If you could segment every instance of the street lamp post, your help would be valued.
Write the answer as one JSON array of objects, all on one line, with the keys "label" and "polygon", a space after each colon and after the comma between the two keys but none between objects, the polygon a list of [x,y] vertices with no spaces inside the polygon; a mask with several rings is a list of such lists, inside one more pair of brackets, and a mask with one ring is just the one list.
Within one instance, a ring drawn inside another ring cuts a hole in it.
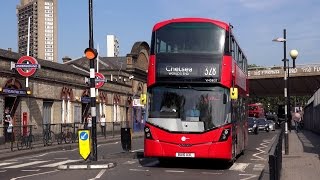
[{"label": "street lamp post", "polygon": [[[284,62],[284,88],[285,106],[285,149],[285,154],[288,155],[289,153],[289,144],[288,129],[288,125],[292,123],[288,122],[290,121],[289,117],[290,109],[290,98],[288,88],[289,90],[289,74],[290,64],[288,59],[286,59],[286,40],[287,42],[286,35],[286,29],[284,29],[283,32],[283,38],[272,39],[274,40],[272,41],[279,42],[283,42],[283,53],[284,57],[282,61]],[[295,68],[295,60],[298,54],[298,51],[296,50],[291,50],[290,55],[292,57],[293,63],[293,68]],[[288,62],[288,67],[287,64],[287,60]]]}]

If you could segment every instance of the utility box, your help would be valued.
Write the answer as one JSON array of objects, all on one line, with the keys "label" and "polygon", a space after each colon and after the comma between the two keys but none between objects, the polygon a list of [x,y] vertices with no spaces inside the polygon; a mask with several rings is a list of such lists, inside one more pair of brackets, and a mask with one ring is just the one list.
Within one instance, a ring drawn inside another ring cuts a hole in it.
[{"label": "utility box", "polygon": [[132,139],[131,132],[131,128],[121,128],[121,141],[122,147],[124,151],[130,151],[131,149],[131,143]]}]

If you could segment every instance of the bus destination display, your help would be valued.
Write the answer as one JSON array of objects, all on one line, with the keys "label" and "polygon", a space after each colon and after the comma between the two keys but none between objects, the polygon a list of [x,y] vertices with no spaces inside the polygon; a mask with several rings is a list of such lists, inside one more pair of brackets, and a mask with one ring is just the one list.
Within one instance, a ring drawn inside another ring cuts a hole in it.
[{"label": "bus destination display", "polygon": [[209,78],[207,77],[214,78],[218,78],[219,76],[219,64],[205,63],[167,63],[161,64],[160,62],[157,66],[159,74],[157,75],[160,77],[169,77],[173,76],[175,77],[179,76],[184,77],[193,77],[202,78],[202,77]]}]

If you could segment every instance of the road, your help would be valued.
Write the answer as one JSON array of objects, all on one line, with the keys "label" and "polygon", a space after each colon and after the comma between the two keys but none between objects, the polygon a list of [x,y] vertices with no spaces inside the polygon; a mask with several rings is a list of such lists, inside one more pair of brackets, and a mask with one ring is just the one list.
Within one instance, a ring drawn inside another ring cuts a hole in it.
[{"label": "road", "polygon": [[81,170],[61,170],[56,167],[70,163],[86,163],[81,158],[77,149],[49,152],[40,154],[36,154],[26,157],[19,157],[0,162],[0,180],[8,180],[23,179],[32,180],[62,180],[66,179],[71,180],[87,180],[110,179],[114,180],[133,179],[143,180],[144,179],[167,180],[171,179],[175,180],[212,179],[220,180],[231,179],[247,180],[252,179],[257,179],[264,167],[267,163],[268,151],[278,130],[269,132],[261,132],[257,135],[249,135],[249,145],[243,156],[242,154],[231,167],[223,166],[221,162],[217,161],[200,161],[192,159],[174,162],[170,162],[167,164],[160,164],[157,159],[149,158],[143,158],[143,138],[133,140],[133,152],[127,153],[122,151],[121,142],[116,142],[98,145],[98,156],[99,162],[112,162],[116,163],[116,167],[109,169]]}]

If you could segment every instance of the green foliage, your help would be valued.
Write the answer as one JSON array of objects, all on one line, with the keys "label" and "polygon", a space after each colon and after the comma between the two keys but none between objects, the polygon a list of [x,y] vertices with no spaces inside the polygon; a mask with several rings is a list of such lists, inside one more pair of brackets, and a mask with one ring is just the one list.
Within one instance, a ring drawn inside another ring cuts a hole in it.
[{"label": "green foliage", "polygon": [[[277,112],[278,105],[282,105],[285,104],[285,99],[283,96],[280,96],[276,97],[254,97],[250,98],[249,96],[249,100],[248,102],[249,104],[254,103],[261,103],[264,105],[265,109],[266,112],[270,111],[273,112]],[[304,107],[310,97],[308,96],[290,96],[290,106],[293,107],[300,106]]]}]

